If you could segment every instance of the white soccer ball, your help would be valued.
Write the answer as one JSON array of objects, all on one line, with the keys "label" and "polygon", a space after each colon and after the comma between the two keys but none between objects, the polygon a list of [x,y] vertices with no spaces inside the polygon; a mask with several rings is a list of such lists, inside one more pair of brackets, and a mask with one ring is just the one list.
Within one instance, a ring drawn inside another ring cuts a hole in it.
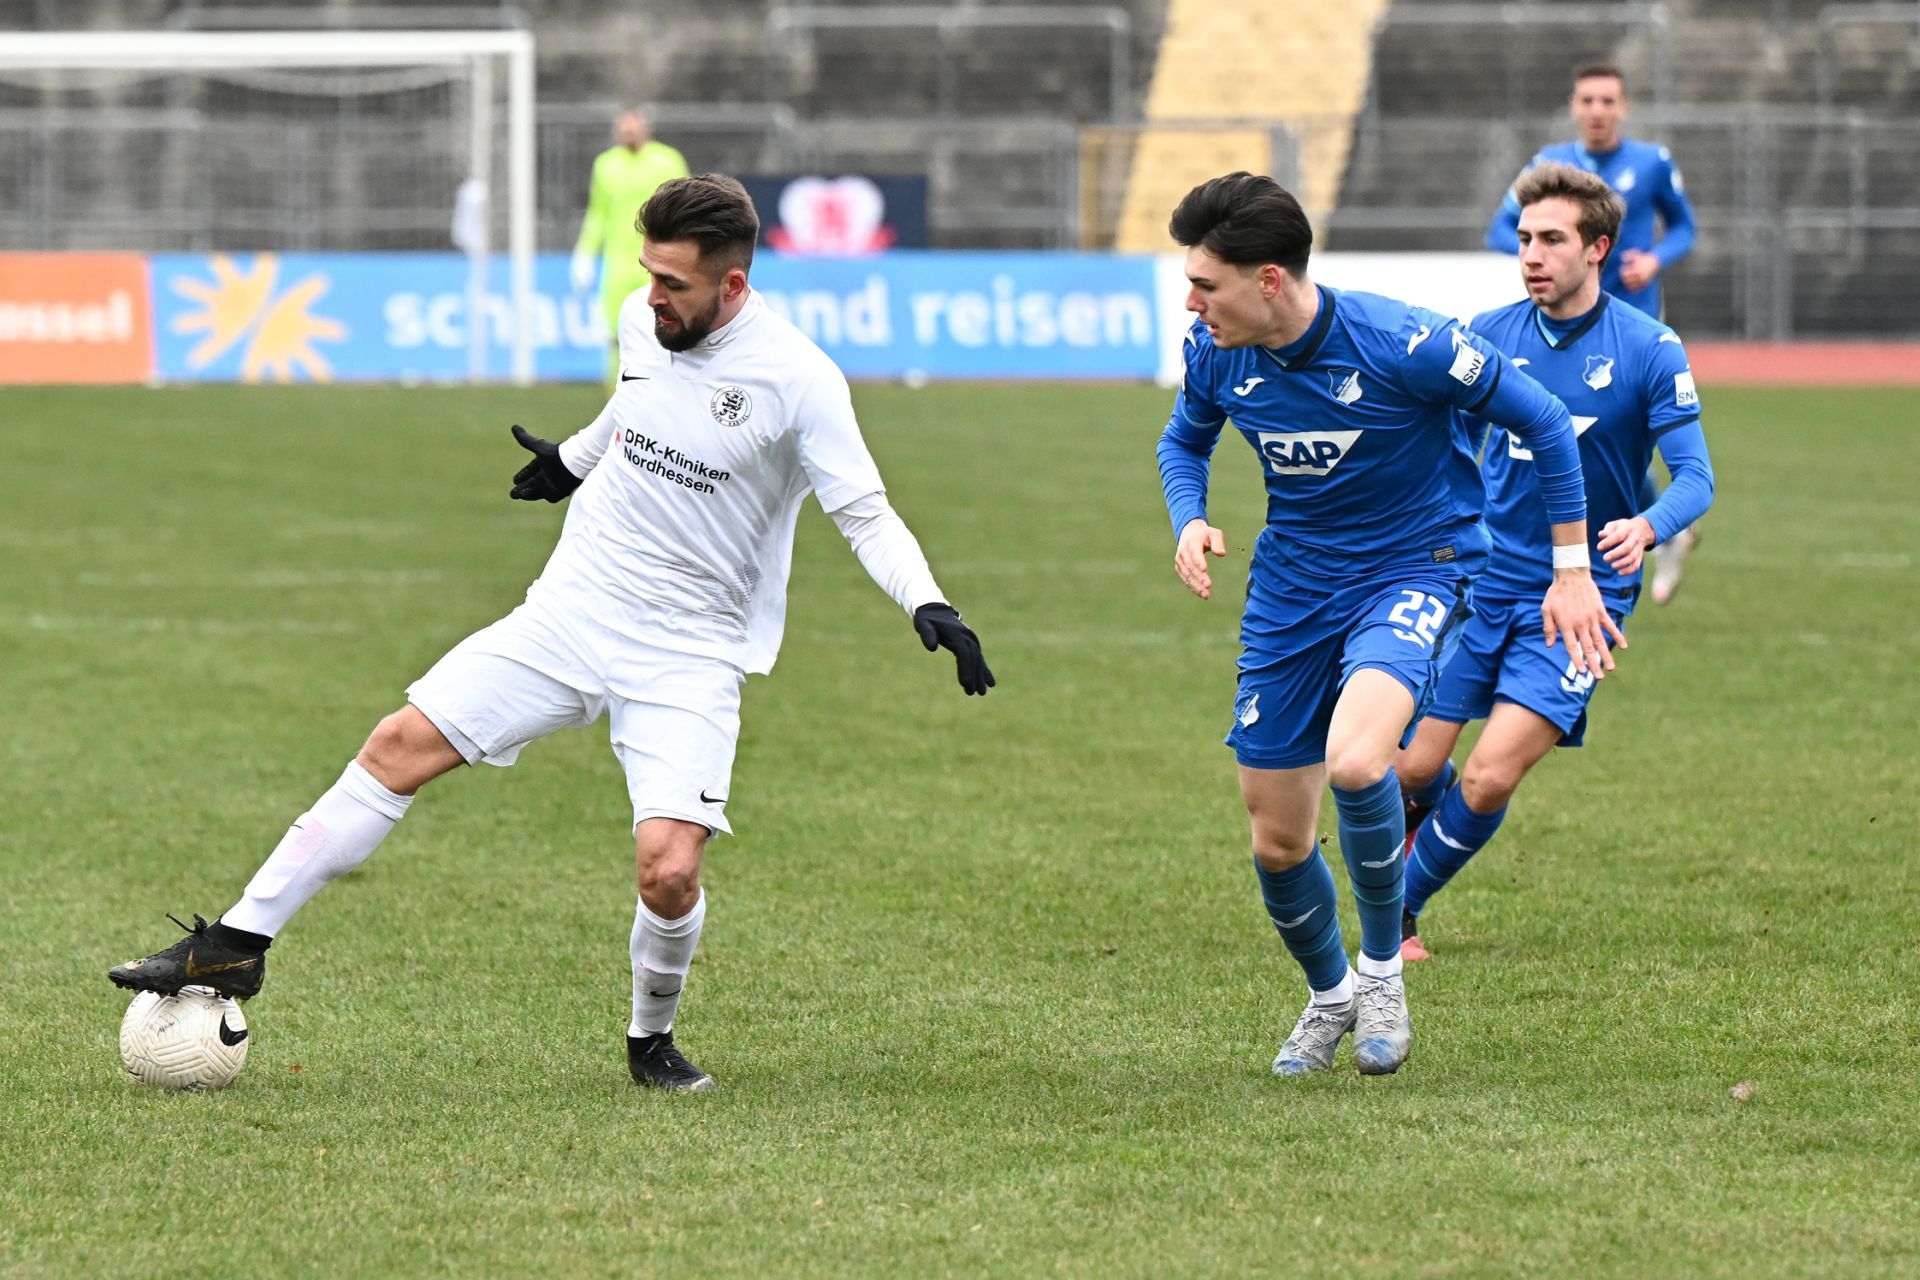
[{"label": "white soccer ball", "polygon": [[206,987],[189,986],[173,997],[149,991],[138,992],[127,1011],[120,1032],[120,1046],[125,1069],[140,1083],[184,1091],[207,1091],[221,1088],[234,1081],[246,1062],[250,1041],[246,1021],[237,1002]]}]

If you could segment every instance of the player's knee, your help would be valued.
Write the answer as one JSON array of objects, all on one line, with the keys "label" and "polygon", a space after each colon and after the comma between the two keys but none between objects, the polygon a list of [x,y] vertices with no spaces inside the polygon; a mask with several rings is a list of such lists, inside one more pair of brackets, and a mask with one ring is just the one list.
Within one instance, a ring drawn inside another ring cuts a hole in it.
[{"label": "player's knee", "polygon": [[1264,822],[1255,814],[1251,832],[1254,857],[1262,868],[1271,872],[1284,871],[1305,861],[1317,847],[1317,836],[1310,830],[1303,832],[1273,822]]},{"label": "player's knee", "polygon": [[666,919],[677,919],[693,908],[700,894],[699,876],[706,835],[705,829],[688,823],[651,820],[642,823],[636,833],[636,852],[640,896],[650,910]]},{"label": "player's knee", "polygon": [[428,781],[459,762],[458,756],[437,729],[418,711],[408,706],[384,718],[376,726],[356,757],[356,761],[386,788],[398,794],[411,794]]},{"label": "player's knee", "polygon": [[1363,790],[1381,781],[1392,767],[1392,759],[1382,759],[1368,748],[1357,746],[1342,749],[1327,760],[1328,779],[1332,786],[1344,790]]},{"label": "player's knee", "polygon": [[1470,759],[1461,779],[1462,796],[1469,808],[1477,813],[1492,813],[1504,807],[1517,789],[1525,771],[1509,761]]},{"label": "player's knee", "polygon": [[1404,793],[1418,791],[1430,785],[1444,767],[1445,757],[1433,758],[1430,754],[1419,751],[1417,744],[1400,754],[1393,765]]}]

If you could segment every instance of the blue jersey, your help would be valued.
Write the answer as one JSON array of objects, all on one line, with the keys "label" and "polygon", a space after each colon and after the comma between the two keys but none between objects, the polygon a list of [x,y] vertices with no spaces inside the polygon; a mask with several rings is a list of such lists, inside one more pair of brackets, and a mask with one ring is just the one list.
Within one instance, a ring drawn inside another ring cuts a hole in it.
[{"label": "blue jersey", "polygon": [[1459,411],[1475,413],[1512,429],[1542,456],[1541,479],[1558,519],[1580,519],[1585,510],[1568,411],[1482,338],[1443,315],[1383,297],[1320,287],[1318,315],[1303,338],[1285,348],[1218,348],[1202,322],[1185,336],[1185,381],[1159,448],[1162,479],[1176,534],[1193,518],[1204,518],[1208,458],[1229,418],[1251,447],[1265,472],[1268,524],[1256,546],[1254,570],[1339,584],[1405,569],[1451,565],[1470,577],[1484,564],[1489,541],[1480,517],[1485,495],[1474,456],[1478,432]]},{"label": "blue jersey", "polygon": [[[1570,329],[1548,322],[1530,300],[1476,316],[1473,328],[1567,404],[1576,430],[1587,499],[1590,545],[1607,522],[1647,514],[1663,540],[1704,514],[1713,486],[1703,447],[1687,453],[1684,468],[1665,444],[1661,446],[1675,478],[1659,514],[1638,512],[1637,495],[1657,443],[1698,431],[1699,402],[1684,346],[1671,328],[1602,294],[1599,303]],[[1486,518],[1495,543],[1492,561],[1478,587],[1482,595],[1538,599],[1551,584],[1549,518],[1538,488],[1534,453],[1511,433],[1495,430],[1487,436],[1482,467],[1488,491]],[[1616,574],[1595,548],[1590,558],[1596,586],[1623,609],[1630,607],[1639,577]]]},{"label": "blue jersey", "polygon": [[[1621,198],[1626,209],[1617,242],[1603,267],[1602,288],[1651,316],[1661,315],[1661,279],[1658,275],[1641,291],[1626,291],[1620,276],[1622,250],[1651,251],[1659,260],[1663,272],[1691,252],[1695,238],[1694,216],[1679,172],[1667,147],[1624,138],[1611,153],[1595,154],[1577,142],[1556,143],[1539,151],[1527,165],[1528,170],[1546,162],[1561,162],[1599,175]],[[1484,238],[1488,248],[1511,254],[1518,253],[1517,230],[1521,211],[1510,187]],[[1664,226],[1664,234],[1656,236],[1656,216]]]}]

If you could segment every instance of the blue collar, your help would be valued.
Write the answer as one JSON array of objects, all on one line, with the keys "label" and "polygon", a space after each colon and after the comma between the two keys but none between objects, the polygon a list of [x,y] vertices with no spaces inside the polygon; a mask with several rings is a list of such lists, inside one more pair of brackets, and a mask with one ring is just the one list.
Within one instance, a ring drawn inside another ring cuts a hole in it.
[{"label": "blue collar", "polygon": [[1558,350],[1570,345],[1592,329],[1607,309],[1611,296],[1603,290],[1600,294],[1599,301],[1587,313],[1571,321],[1558,321],[1549,317],[1536,305],[1533,310],[1536,327],[1549,347]]},{"label": "blue collar", "polygon": [[1324,343],[1332,324],[1336,307],[1335,294],[1324,286],[1316,285],[1319,306],[1315,318],[1301,338],[1281,348],[1261,347],[1262,351],[1274,360],[1283,370],[1296,371],[1308,365]]}]

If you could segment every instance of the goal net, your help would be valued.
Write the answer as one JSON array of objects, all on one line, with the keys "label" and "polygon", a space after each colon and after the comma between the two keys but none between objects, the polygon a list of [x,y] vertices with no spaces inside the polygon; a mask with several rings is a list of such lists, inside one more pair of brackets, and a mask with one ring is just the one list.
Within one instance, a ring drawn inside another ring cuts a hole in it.
[{"label": "goal net", "polygon": [[469,315],[484,315],[489,256],[505,250],[512,321],[511,368],[487,368],[487,326],[472,324],[467,376],[532,381],[535,226],[534,83],[532,34],[510,31],[365,31],[29,33],[0,36],[0,250],[228,253],[462,249],[469,256]]}]

